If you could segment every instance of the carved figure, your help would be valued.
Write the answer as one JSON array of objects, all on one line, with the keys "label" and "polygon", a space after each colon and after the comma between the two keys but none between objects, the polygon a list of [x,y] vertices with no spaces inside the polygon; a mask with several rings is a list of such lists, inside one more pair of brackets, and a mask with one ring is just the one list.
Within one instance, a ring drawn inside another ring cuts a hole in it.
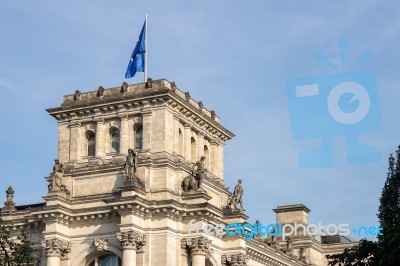
[{"label": "carved figure", "polygon": [[66,186],[62,184],[62,180],[64,176],[64,167],[62,163],[60,163],[58,159],[55,159],[55,164],[54,162],[53,170],[50,176],[48,188],[49,190],[49,192],[54,191],[61,191],[68,195],[70,194],[70,193],[66,187]]},{"label": "carved figure", "polygon": [[137,166],[137,156],[133,149],[128,149],[128,155],[125,162],[124,167],[125,172],[126,176],[126,181],[131,183],[131,185],[140,188],[144,189],[144,185],[140,179],[136,176]]},{"label": "carved figure", "polygon": [[205,156],[201,156],[200,160],[195,163],[192,168],[192,173],[195,178],[197,182],[197,188],[200,188],[202,184],[202,181],[205,175],[206,171],[205,167],[204,166],[204,162],[206,158]]},{"label": "carved figure", "polygon": [[137,168],[137,158],[136,153],[132,150],[134,149],[128,149],[128,154],[125,165],[124,166],[125,173],[127,177],[127,181],[132,181],[135,179],[135,175]]},{"label": "carved figure", "polygon": [[237,185],[235,186],[231,201],[231,205],[234,209],[238,209],[237,206],[239,203],[240,205],[240,209],[243,210],[243,189],[241,184],[243,180],[239,179]]}]

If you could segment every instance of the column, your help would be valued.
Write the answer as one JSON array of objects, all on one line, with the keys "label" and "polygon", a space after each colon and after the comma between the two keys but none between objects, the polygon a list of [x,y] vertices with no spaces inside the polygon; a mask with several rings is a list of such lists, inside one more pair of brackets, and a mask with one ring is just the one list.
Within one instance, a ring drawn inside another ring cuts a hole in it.
[{"label": "column", "polygon": [[173,137],[174,141],[173,150],[173,154],[176,155],[180,154],[180,150],[179,133],[179,127],[180,125],[179,118],[176,116],[173,117],[174,125],[173,129],[174,127]]},{"label": "column", "polygon": [[184,248],[188,251],[191,251],[188,253],[192,254],[192,266],[205,266],[205,261],[207,257],[211,256],[212,252],[210,247],[211,245],[211,241],[204,237],[197,237],[195,238],[190,238],[182,239],[182,248]]},{"label": "column", "polygon": [[67,242],[62,241],[56,238],[44,240],[40,243],[45,250],[47,259],[47,266],[60,266],[61,261],[61,257],[65,257],[67,253],[71,252],[71,244]]},{"label": "column", "polygon": [[151,134],[152,116],[152,112],[150,111],[146,113],[144,113],[143,112],[142,117],[143,135],[143,150],[148,150],[148,152],[151,148]]},{"label": "column", "polygon": [[184,128],[184,157],[186,161],[192,161],[191,158],[191,128],[189,125],[185,125]]},{"label": "column", "polygon": [[95,133],[96,139],[96,148],[95,146],[96,154],[96,158],[103,158],[105,157],[104,146],[104,122],[101,118],[101,120],[98,120],[96,126],[96,135]]},{"label": "column", "polygon": [[218,170],[218,161],[217,157],[218,151],[218,144],[216,141],[212,140],[211,142],[210,140],[210,157],[211,157],[209,161],[210,163],[209,171],[214,175],[217,176]]},{"label": "column", "polygon": [[124,154],[127,155],[127,153],[129,146],[129,128],[128,117],[126,116],[122,116],[124,117],[121,117],[120,136],[120,154]]},{"label": "column", "polygon": [[71,123],[69,127],[70,127],[70,135],[69,160],[72,161],[80,161],[81,159],[80,149],[81,145],[81,124],[78,122],[74,123]]},{"label": "column", "polygon": [[117,238],[121,243],[123,250],[122,266],[136,266],[136,253],[137,251],[142,249],[142,247],[146,244],[144,235],[136,232],[134,231],[130,231],[126,232],[123,232],[117,233]]},{"label": "column", "polygon": [[[196,161],[200,159],[200,157],[204,155],[204,134],[201,132],[199,132],[197,138],[197,143],[198,141],[197,145],[198,149],[197,147],[197,156]],[[207,159],[209,159],[208,157]]]}]

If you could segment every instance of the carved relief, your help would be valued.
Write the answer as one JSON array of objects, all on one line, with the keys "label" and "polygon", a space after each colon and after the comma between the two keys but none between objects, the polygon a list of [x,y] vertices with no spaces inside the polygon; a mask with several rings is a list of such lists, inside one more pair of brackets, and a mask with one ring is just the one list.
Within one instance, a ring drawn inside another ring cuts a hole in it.
[{"label": "carved relief", "polygon": [[116,234],[117,238],[121,243],[122,247],[125,249],[132,249],[141,250],[144,245],[146,244],[145,237],[144,235],[133,231],[130,231],[126,232],[120,232]]},{"label": "carved relief", "polygon": [[96,239],[94,239],[93,241],[94,247],[95,245],[96,250],[101,251],[107,250],[108,248],[108,240]]},{"label": "carved relief", "polygon": [[68,253],[71,251],[71,244],[67,242],[65,242],[55,238],[56,239],[49,239],[41,241],[41,244],[45,251],[47,256],[59,256],[63,257]]},{"label": "carved relief", "polygon": [[249,259],[247,255],[241,253],[237,254],[221,255],[221,262],[223,265],[230,266],[243,266],[247,265]]},{"label": "carved relief", "polygon": [[186,250],[189,254],[196,255],[204,255],[208,257],[212,255],[211,244],[211,240],[208,239],[204,237],[198,237],[194,238],[186,238],[181,240],[181,244],[182,248],[186,249]]}]

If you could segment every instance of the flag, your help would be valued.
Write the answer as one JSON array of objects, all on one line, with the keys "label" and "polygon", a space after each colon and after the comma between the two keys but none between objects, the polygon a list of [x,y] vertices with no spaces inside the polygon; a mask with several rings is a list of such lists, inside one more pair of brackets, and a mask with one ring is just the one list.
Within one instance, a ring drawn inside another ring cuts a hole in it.
[{"label": "flag", "polygon": [[125,78],[129,78],[133,77],[136,73],[137,72],[144,72],[145,70],[145,58],[146,46],[145,42],[146,34],[146,20],[143,26],[138,40],[130,58],[130,60],[126,71]]}]

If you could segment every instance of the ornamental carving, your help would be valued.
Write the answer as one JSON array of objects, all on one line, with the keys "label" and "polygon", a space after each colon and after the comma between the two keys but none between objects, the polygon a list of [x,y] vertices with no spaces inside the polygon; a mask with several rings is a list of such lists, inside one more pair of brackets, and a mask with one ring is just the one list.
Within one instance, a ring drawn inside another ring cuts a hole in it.
[{"label": "ornamental carving", "polygon": [[246,254],[238,253],[239,254],[222,255],[221,259],[221,263],[224,265],[229,266],[243,266],[247,265],[249,259],[247,255]]},{"label": "ornamental carving", "polygon": [[208,239],[204,237],[197,237],[195,238],[190,238],[182,239],[181,242],[181,246],[189,253],[187,254],[198,255],[204,255],[208,257],[212,255],[211,244],[211,240]]},{"label": "ornamental carving", "polygon": [[107,250],[108,248],[108,240],[98,239],[94,239],[93,241],[94,247],[95,245],[96,250],[101,251]]},{"label": "ornamental carving", "polygon": [[129,231],[127,232],[120,232],[116,234],[117,238],[121,243],[124,249],[132,249],[141,250],[144,245],[146,244],[145,237],[144,235],[133,231]]},{"label": "ornamental carving", "polygon": [[49,239],[41,241],[41,244],[45,251],[47,256],[59,256],[63,257],[68,253],[71,251],[71,244],[67,242],[62,241],[58,239]]},{"label": "ornamental carving", "polygon": [[12,187],[10,185],[6,191],[6,202],[4,202],[4,208],[10,210],[15,210],[14,193],[15,193]]},{"label": "ornamental carving", "polygon": [[63,183],[64,173],[64,164],[60,163],[58,159],[55,159],[55,164],[54,162],[53,170],[48,179],[49,184],[48,185],[48,192],[61,192],[69,196],[70,194],[69,190],[67,188]]}]

